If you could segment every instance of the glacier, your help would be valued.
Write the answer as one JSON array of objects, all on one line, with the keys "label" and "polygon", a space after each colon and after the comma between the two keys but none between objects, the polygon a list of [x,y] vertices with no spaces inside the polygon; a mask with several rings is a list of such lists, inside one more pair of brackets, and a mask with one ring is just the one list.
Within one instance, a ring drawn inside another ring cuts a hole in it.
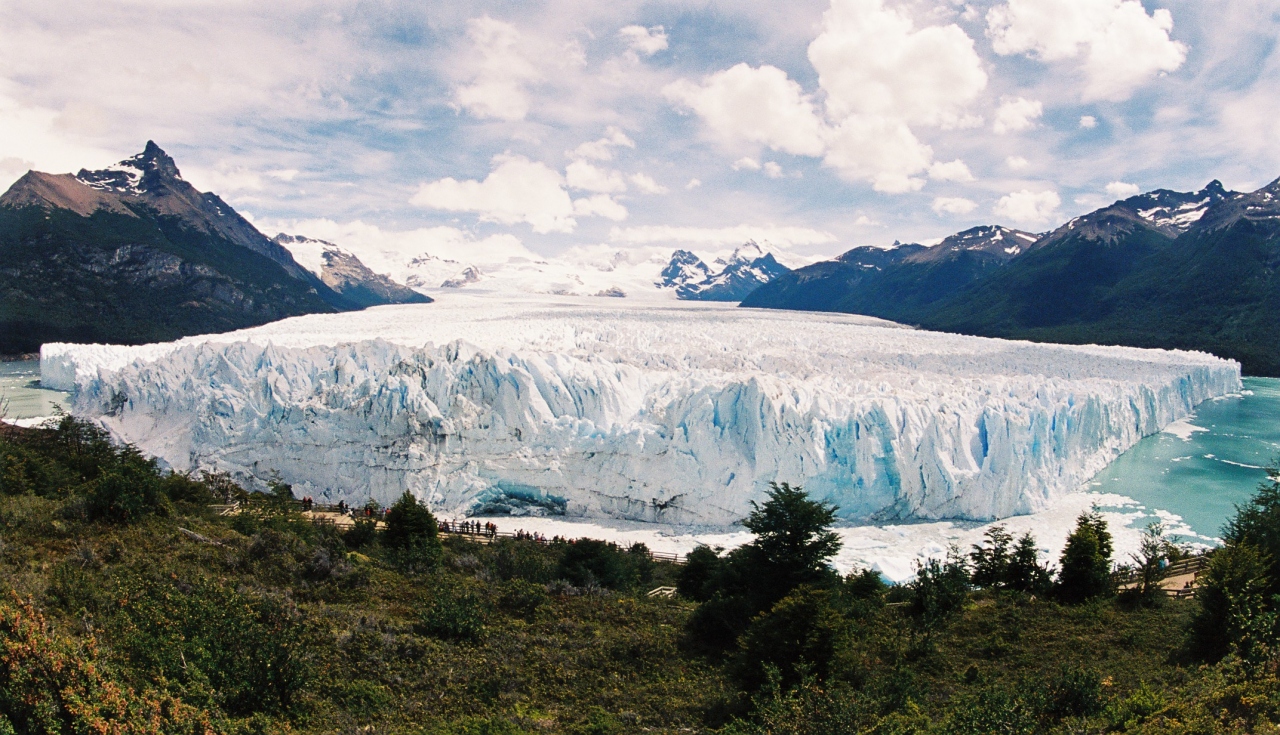
[{"label": "glacier", "polygon": [[407,489],[443,513],[611,518],[691,526],[729,526],[746,515],[774,481],[789,482],[839,506],[839,517],[858,524],[940,519],[989,520],[1037,512],[1076,489],[1138,440],[1188,416],[1199,402],[1241,390],[1239,363],[1201,353],[1113,347],[1048,345],[925,332],[870,318],[838,314],[742,309],[717,304],[459,293],[429,305],[386,306],[352,313],[298,317],[247,330],[134,347],[46,343],[40,354],[43,385],[72,392],[71,409],[178,470],[221,470],[256,488],[276,476],[318,500],[388,503]]}]

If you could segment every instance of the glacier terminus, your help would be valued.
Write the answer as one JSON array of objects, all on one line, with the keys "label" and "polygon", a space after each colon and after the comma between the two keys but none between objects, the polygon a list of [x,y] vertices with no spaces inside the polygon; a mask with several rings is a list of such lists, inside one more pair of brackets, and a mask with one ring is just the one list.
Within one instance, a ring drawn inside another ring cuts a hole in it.
[{"label": "glacier terminus", "polygon": [[927,332],[862,316],[734,308],[730,305],[598,298],[454,293],[428,305],[383,306],[353,313],[301,316],[246,330],[135,347],[46,343],[41,352],[42,382],[72,393],[73,410],[178,470],[224,471],[255,488],[276,476],[317,500],[388,503],[407,489],[444,513],[583,516],[705,526],[726,526],[744,517],[773,481],[802,485],[852,522],[945,519],[987,520],[1034,512],[1081,485],[1137,441],[1188,415],[1199,402],[1241,390],[1239,364],[1203,353],[1112,347],[1047,345]]}]

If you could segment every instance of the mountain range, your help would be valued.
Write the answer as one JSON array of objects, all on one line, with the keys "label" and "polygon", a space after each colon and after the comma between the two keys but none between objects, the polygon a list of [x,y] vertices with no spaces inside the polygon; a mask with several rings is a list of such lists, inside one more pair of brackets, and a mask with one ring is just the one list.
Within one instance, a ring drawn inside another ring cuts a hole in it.
[{"label": "mountain range", "polygon": [[1196,193],[1159,190],[1131,197],[1072,220],[1040,237],[1001,228],[977,228],[955,235],[930,248],[908,244],[884,251],[856,248],[835,259],[800,268],[756,289],[741,304],[746,306],[852,312],[877,316],[940,331],[1049,342],[1110,344],[1200,350],[1239,360],[1248,375],[1280,375],[1280,186],[1280,180],[1249,194],[1229,191],[1215,180]]},{"label": "mountain range", "polygon": [[661,288],[673,288],[678,299],[687,300],[739,302],[763,285],[771,282],[790,271],[754,241],[749,241],[736,249],[728,259],[716,259],[713,263],[721,268],[716,272],[696,255],[688,250],[676,250],[667,266],[661,271],[660,280],[654,284]]},{"label": "mountain range", "polygon": [[315,274],[299,264],[286,246],[265,236],[217,195],[201,192],[182,178],[174,160],[150,140],[142,153],[101,170],[83,170],[73,175],[29,171],[0,196],[0,353],[30,352],[49,341],[140,343],[252,326],[295,315],[355,309],[405,298],[425,299],[396,292],[379,301],[380,282],[365,291],[352,285],[363,275],[351,262],[332,266],[348,276],[326,278],[323,269]]}]

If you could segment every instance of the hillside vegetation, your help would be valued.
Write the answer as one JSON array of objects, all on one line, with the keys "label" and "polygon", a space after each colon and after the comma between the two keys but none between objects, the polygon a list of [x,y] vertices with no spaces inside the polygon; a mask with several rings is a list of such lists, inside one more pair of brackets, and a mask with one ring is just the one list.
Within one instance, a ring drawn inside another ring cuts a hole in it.
[{"label": "hillside vegetation", "polygon": [[[26,430],[0,426],[0,733],[644,733],[897,733],[1268,732],[1279,717],[1271,561],[1280,544],[1280,485],[1269,483],[1226,531],[1227,547],[1214,555],[1202,601],[1167,600],[1153,587],[1116,597],[1109,574],[1110,536],[1097,516],[1083,515],[1054,576],[1036,561],[1033,540],[993,531],[985,545],[924,566],[914,584],[890,588],[866,571],[842,577],[826,566],[839,541],[827,531],[832,509],[783,484],[744,522],[756,541],[728,553],[700,548],[681,566],[653,561],[644,547],[622,548],[602,542],[498,539],[489,545],[440,535],[429,511],[407,494],[388,512],[384,530],[365,520],[345,532],[304,519],[285,484],[251,498],[225,477],[166,474],[131,448],[113,446],[100,431],[66,417],[54,428]],[[1155,529],[1143,549],[1146,569],[1178,553]],[[645,596],[658,586],[677,586],[675,599]],[[217,513],[229,501],[240,501],[238,514]]]}]

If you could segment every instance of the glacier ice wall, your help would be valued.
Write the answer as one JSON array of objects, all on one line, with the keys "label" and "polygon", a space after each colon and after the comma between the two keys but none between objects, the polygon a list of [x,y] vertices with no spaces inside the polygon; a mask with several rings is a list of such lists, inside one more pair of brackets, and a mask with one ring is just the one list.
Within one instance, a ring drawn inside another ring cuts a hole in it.
[{"label": "glacier ice wall", "polygon": [[725,525],[743,517],[772,481],[790,481],[838,505],[845,519],[875,521],[917,518],[991,519],[1032,512],[1079,486],[1139,439],[1186,415],[1201,401],[1240,390],[1239,364],[1200,353],[1023,343],[917,331],[862,317],[683,304],[615,305],[606,299],[503,300],[458,296],[433,305],[384,307],[349,314],[304,316],[244,331],[139,347],[51,344],[41,350],[42,381],[73,393],[73,412],[99,420],[118,436],[178,468],[229,471],[247,483],[260,483],[275,473],[317,499],[388,502],[407,488],[446,512],[585,515],[687,524]]}]

